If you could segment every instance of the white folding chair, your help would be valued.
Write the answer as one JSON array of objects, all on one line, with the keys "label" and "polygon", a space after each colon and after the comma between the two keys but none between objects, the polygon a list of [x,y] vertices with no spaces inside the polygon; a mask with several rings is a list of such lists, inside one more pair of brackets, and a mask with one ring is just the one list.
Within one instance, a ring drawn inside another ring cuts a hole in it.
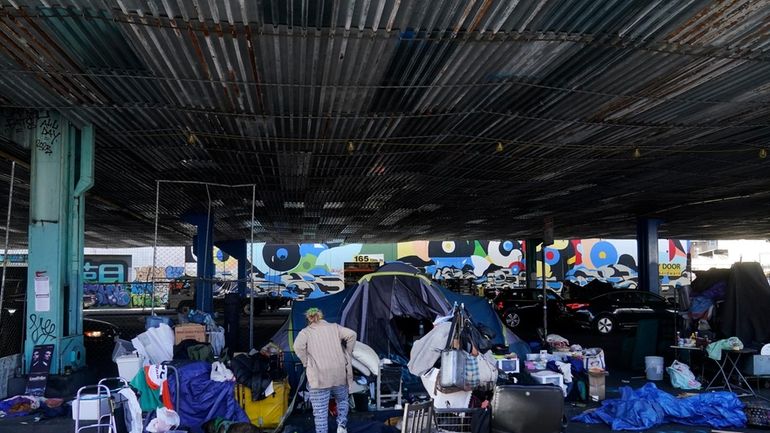
[{"label": "white folding chair", "polygon": [[404,433],[432,433],[434,429],[434,404],[433,399],[422,403],[407,404],[405,405],[403,414],[401,432]]}]

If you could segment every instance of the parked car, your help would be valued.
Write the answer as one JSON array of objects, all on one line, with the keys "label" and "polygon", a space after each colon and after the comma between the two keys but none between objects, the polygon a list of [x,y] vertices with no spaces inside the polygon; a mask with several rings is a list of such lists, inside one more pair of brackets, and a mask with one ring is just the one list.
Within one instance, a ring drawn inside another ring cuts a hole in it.
[{"label": "parked car", "polygon": [[580,326],[593,329],[602,334],[609,334],[621,328],[632,328],[638,325],[639,320],[651,318],[661,319],[665,323],[673,323],[676,315],[676,305],[663,297],[648,292],[636,290],[618,290],[593,297],[587,300],[581,300],[573,299],[567,302],[566,306],[576,323]]},{"label": "parked car", "polygon": [[[539,289],[513,289],[500,291],[492,302],[494,308],[504,323],[510,328],[514,330],[522,328],[535,329],[543,324],[543,291]],[[547,311],[549,324],[566,323],[569,319],[569,312],[563,299],[553,290],[547,289]]]}]

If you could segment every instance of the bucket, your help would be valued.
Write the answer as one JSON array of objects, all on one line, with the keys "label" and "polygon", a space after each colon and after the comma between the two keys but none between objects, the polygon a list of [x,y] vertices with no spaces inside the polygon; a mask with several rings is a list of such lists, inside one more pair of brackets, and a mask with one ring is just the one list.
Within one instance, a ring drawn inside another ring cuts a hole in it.
[{"label": "bucket", "polygon": [[120,356],[115,359],[118,368],[119,376],[127,380],[127,381],[131,381],[135,377],[139,370],[142,366],[142,358],[135,355],[123,355],[125,356]]},{"label": "bucket", "polygon": [[646,376],[647,380],[658,381],[663,379],[664,363],[664,358],[659,356],[645,356],[645,368]]}]

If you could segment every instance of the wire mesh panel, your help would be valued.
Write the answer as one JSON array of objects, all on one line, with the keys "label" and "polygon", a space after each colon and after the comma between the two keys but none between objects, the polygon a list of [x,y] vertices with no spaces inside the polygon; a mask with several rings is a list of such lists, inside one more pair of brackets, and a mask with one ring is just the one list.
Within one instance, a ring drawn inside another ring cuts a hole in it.
[{"label": "wire mesh panel", "polygon": [[[254,281],[252,277],[253,249],[248,247],[253,243],[256,224],[254,217],[256,205],[254,185],[228,185],[189,181],[164,181],[157,182],[155,221],[154,226],[154,267],[156,271],[164,267],[164,241],[169,231],[180,231],[191,236],[188,248],[184,250],[185,265],[183,272],[172,275],[156,273],[150,276],[155,293],[165,293],[168,307],[183,312],[199,304],[195,294],[201,292],[200,288],[210,285],[212,294],[211,305],[214,310],[224,309],[225,303],[232,306],[234,299],[230,294],[246,294],[238,299],[239,310],[250,315],[250,329],[253,333],[253,298]],[[198,249],[208,246],[213,248],[203,255]],[[248,347],[252,346],[253,336],[250,332]]]},{"label": "wire mesh panel", "polygon": [[3,159],[0,163],[0,217],[2,229],[0,233],[0,311],[0,357],[21,352],[24,338],[24,322],[28,256],[26,247],[28,243],[29,169],[22,165]]}]

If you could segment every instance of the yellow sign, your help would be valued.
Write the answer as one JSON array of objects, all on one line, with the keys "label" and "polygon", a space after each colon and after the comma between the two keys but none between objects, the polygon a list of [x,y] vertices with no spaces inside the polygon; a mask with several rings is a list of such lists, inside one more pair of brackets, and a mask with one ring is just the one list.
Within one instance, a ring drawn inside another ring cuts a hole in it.
[{"label": "yellow sign", "polygon": [[358,255],[354,256],[354,262],[380,262],[384,261],[384,255],[380,254],[375,254],[371,255]]},{"label": "yellow sign", "polygon": [[682,274],[682,265],[677,263],[670,263],[666,264],[659,264],[659,276],[680,277]]}]

